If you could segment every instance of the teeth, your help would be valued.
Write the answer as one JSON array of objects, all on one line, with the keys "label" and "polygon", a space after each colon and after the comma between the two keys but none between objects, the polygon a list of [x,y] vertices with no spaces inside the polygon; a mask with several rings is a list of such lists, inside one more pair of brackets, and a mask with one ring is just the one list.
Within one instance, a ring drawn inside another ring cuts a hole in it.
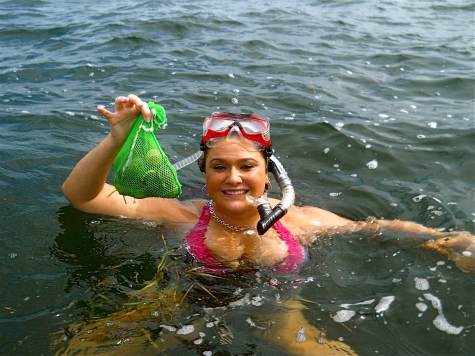
[{"label": "teeth", "polygon": [[236,191],[224,191],[225,194],[232,195],[237,195],[244,194],[245,192],[245,190],[240,190]]}]

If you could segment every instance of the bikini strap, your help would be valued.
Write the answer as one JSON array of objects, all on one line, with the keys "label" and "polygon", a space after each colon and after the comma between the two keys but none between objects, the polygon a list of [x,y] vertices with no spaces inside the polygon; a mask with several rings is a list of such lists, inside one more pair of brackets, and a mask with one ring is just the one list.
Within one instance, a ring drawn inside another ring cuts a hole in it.
[{"label": "bikini strap", "polygon": [[290,231],[278,220],[273,226],[276,231],[279,235],[282,240],[286,243],[288,250],[288,254],[285,260],[273,268],[275,271],[282,272],[293,272],[298,270],[301,266],[304,261],[305,257],[305,253],[302,245],[294,237]]},{"label": "bikini strap", "polygon": [[207,230],[211,215],[209,208],[207,204],[205,204],[202,209],[201,214],[198,221],[192,229],[186,236],[186,247],[188,251],[193,258],[200,263],[206,266],[217,266],[221,265],[215,257],[211,255],[208,249],[205,244],[205,239]]}]

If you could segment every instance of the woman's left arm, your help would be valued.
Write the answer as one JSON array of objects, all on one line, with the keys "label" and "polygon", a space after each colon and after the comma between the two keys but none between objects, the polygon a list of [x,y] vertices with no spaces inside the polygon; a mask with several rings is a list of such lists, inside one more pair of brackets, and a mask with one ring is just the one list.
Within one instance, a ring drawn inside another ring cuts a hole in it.
[{"label": "woman's left arm", "polygon": [[415,222],[396,220],[379,220],[375,218],[369,218],[365,221],[352,221],[341,217],[328,211],[314,207],[295,207],[289,213],[289,222],[295,226],[299,226],[297,234],[303,244],[310,244],[320,237],[358,233],[364,233],[376,238],[387,237],[392,233],[396,234],[393,239],[388,240],[404,245],[421,247],[437,251],[446,255],[455,262],[458,268],[465,272],[475,272],[475,236],[468,232],[462,231],[445,232],[437,229],[429,228]]},{"label": "woman's left arm", "polygon": [[[475,272],[475,236],[466,231],[456,231],[446,232],[421,225],[410,221],[390,220],[375,220],[366,223],[366,225],[376,225],[376,233],[380,236],[390,232],[398,233],[397,237],[394,241],[404,244],[406,240],[413,240],[416,245],[425,248],[438,251],[438,252],[448,256],[462,272]],[[401,233],[405,234],[408,238],[398,237]]]}]

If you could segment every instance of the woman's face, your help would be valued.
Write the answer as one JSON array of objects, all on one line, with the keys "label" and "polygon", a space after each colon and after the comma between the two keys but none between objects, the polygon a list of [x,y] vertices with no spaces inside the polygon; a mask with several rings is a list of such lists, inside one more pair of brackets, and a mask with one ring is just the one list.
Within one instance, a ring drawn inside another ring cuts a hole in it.
[{"label": "woman's face", "polygon": [[251,207],[246,198],[247,193],[257,198],[264,193],[265,185],[268,181],[265,160],[261,152],[258,151],[253,143],[245,139],[233,137],[235,138],[226,138],[214,143],[213,147],[208,149],[205,165],[206,179],[208,194],[215,203],[216,209],[224,213],[239,213]]}]

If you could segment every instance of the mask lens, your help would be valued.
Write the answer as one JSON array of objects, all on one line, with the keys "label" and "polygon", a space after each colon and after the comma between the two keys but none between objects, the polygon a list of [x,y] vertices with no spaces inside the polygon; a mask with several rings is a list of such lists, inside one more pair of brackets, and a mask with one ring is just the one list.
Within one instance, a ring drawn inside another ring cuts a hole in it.
[{"label": "mask lens", "polygon": [[226,130],[229,126],[233,124],[233,120],[225,119],[213,119],[209,124],[208,129],[220,132]]},{"label": "mask lens", "polygon": [[268,127],[267,122],[259,120],[244,120],[246,121],[241,121],[239,122],[244,130],[248,133],[250,134],[263,133],[267,131],[268,131]]}]

